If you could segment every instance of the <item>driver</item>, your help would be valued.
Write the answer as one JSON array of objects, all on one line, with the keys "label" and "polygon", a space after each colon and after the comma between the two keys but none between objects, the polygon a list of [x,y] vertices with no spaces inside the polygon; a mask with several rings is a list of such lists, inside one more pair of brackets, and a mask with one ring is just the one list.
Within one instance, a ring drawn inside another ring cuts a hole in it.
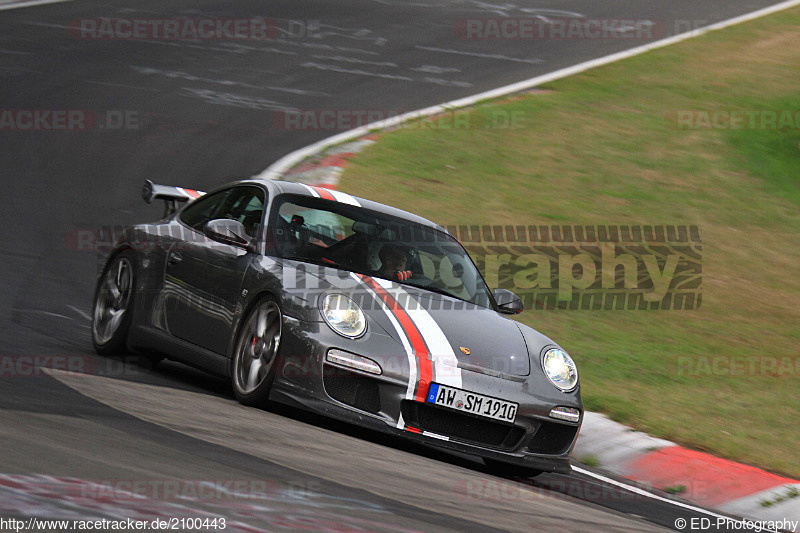
[{"label": "driver", "polygon": [[392,245],[384,245],[379,252],[379,258],[381,262],[381,266],[376,276],[391,280],[406,280],[411,276],[411,272],[406,269],[407,261],[407,257],[405,253],[397,247]]}]

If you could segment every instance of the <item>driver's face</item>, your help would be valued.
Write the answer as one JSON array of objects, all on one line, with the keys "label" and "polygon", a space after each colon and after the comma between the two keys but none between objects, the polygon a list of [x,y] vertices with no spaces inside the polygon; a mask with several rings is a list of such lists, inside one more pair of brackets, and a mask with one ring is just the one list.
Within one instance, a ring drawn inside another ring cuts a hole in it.
[{"label": "driver's face", "polygon": [[392,273],[400,271],[405,270],[406,266],[406,255],[398,252],[393,252],[387,255],[384,267],[384,271]]},{"label": "driver's face", "polygon": [[394,271],[401,271],[405,269],[406,265],[406,259],[405,255],[401,254],[392,254],[387,258],[388,268]]}]

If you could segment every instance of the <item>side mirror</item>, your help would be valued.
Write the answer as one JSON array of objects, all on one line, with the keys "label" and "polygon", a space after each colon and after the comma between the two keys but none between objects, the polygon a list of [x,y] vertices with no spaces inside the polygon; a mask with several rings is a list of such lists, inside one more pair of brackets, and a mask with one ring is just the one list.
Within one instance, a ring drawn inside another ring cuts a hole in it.
[{"label": "side mirror", "polygon": [[493,295],[501,313],[511,315],[520,314],[523,310],[523,304],[521,299],[517,295],[510,291],[505,289],[496,289]]},{"label": "side mirror", "polygon": [[208,222],[204,227],[204,234],[209,238],[218,242],[243,248],[249,251],[254,251],[255,249],[242,224],[236,220],[226,219],[216,219]]}]

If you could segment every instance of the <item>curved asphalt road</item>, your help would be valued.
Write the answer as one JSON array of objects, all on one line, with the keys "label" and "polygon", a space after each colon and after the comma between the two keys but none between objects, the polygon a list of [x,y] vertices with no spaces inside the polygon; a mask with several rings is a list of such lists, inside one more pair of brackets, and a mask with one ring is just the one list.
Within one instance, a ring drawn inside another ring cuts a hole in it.
[{"label": "curved asphalt road", "polygon": [[[235,404],[225,383],[168,361],[154,371],[91,355],[88,316],[97,258],[80,231],[158,218],[158,208],[143,205],[138,192],[143,178],[201,189],[258,173],[282,155],[339,131],[327,129],[286,130],[275,120],[283,110],[412,110],[514,82],[646,42],[626,39],[465,40],[453,29],[461,20],[500,17],[524,17],[652,20],[658,36],[725,19],[775,3],[771,0],[641,1],[360,0],[143,2],[80,0],[0,12],[0,153],[3,199],[0,256],[0,425],[4,452],[0,455],[0,515],[70,517],[226,516],[237,530],[265,529],[464,530],[475,529],[649,531],[657,524],[671,527],[677,517],[696,516],[576,477],[548,476],[524,484],[490,477],[469,458],[447,456],[300,413],[249,410]],[[276,19],[288,32],[276,40],[200,41],[77,39],[67,31],[70,21],[103,17],[149,19]],[[90,131],[14,131],[19,111],[86,110],[100,120]],[[84,378],[43,366],[82,371]]]}]

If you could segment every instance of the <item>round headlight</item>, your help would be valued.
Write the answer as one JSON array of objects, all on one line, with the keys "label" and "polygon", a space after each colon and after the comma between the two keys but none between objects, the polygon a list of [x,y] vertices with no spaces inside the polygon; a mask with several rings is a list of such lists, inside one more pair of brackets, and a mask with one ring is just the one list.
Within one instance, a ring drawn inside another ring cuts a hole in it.
[{"label": "round headlight", "polygon": [[542,367],[545,374],[548,378],[556,387],[565,392],[570,391],[576,387],[578,382],[578,374],[576,365],[569,355],[563,350],[559,348],[551,348],[546,351],[542,358]]},{"label": "round headlight", "polygon": [[349,338],[355,338],[360,336],[366,331],[366,317],[359,305],[351,299],[346,296],[339,294],[329,294],[323,299],[322,306],[322,314],[325,320],[328,324],[336,333]]}]

